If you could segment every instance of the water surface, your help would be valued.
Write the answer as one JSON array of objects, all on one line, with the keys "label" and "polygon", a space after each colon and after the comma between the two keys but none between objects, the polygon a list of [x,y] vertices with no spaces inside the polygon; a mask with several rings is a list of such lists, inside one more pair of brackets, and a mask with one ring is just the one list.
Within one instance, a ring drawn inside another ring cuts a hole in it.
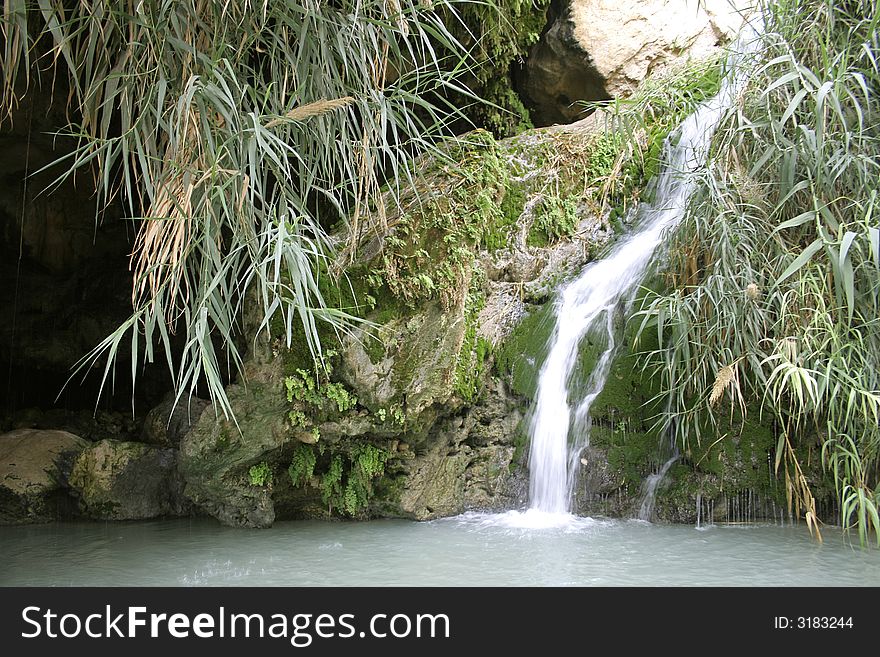
[{"label": "water surface", "polygon": [[472,514],[425,523],[396,520],[361,522],[280,522],[267,531],[226,528],[209,519],[98,523],[66,523],[0,528],[0,585],[210,586],[214,585],[283,586],[411,585],[424,586],[667,586],[688,585],[751,586],[880,586],[880,550],[863,550],[844,541],[836,528],[826,528],[822,545],[811,539],[804,526],[714,526],[698,530],[691,526],[654,525],[643,522],[579,518],[555,527],[528,526],[521,513],[499,515]]}]

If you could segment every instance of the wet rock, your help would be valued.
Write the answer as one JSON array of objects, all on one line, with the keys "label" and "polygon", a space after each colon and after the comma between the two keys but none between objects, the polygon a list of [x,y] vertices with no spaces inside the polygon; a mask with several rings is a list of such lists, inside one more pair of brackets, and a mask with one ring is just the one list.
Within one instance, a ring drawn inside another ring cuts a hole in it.
[{"label": "wet rock", "polygon": [[14,524],[47,521],[72,514],[75,509],[66,493],[67,481],[75,458],[90,443],[65,431],[19,429],[0,436],[0,524]]},{"label": "wet rock", "polygon": [[399,408],[405,413],[410,427],[430,425],[436,416],[437,405],[446,404],[453,392],[456,366],[466,331],[464,296],[450,309],[444,309],[437,303],[427,304],[424,308],[388,322],[380,328],[378,341],[361,334],[348,339],[345,343],[342,362],[339,372],[341,379],[354,390],[361,404],[372,410]]},{"label": "wet rock", "polygon": [[490,380],[480,400],[462,415],[444,418],[433,427],[426,442],[427,449],[402,462],[403,473],[399,499],[390,514],[424,520],[459,514],[467,510],[498,511],[515,507],[524,502],[521,477],[511,467],[516,449],[514,444],[523,415],[519,404],[500,381]]},{"label": "wet rock", "polygon": [[141,443],[102,440],[88,447],[77,456],[70,477],[70,485],[79,502],[80,511],[89,518],[107,520],[132,520],[184,514],[189,509],[182,496],[182,482],[177,471],[176,450],[160,449]]},{"label": "wet rock", "polygon": [[179,470],[185,481],[184,495],[202,510],[229,526],[268,527],[274,522],[275,514],[269,487],[252,485],[248,475],[249,468],[263,461],[275,462],[279,450],[297,439],[286,422],[287,410],[283,389],[283,375],[280,362],[258,357],[245,366],[245,383],[229,385],[226,392],[238,424],[215,413],[213,407],[207,408],[180,443]]}]

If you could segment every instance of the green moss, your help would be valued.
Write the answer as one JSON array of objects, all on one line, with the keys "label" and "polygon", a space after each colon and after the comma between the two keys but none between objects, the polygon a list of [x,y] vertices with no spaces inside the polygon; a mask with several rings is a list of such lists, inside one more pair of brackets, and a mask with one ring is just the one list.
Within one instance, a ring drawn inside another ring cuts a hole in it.
[{"label": "green moss", "polygon": [[[506,193],[500,204],[500,208],[503,218],[499,225],[506,226],[515,226],[522,214],[525,206],[526,198],[526,194],[523,186],[514,182],[510,182]],[[507,241],[501,242],[502,239],[507,240],[509,235],[499,230],[497,230],[487,236],[486,242],[488,249],[497,249],[508,245]]]},{"label": "green moss", "polygon": [[[317,368],[322,362],[331,368],[340,346],[339,336],[327,322],[317,322],[317,330],[322,351],[317,364],[315,356],[310,350],[301,318],[297,315],[291,316],[289,328],[281,311],[276,311],[269,323],[270,334],[275,342],[275,354],[281,359],[283,372],[287,375],[293,375],[302,370],[310,371]],[[350,315],[357,318],[364,318],[375,307],[376,299],[369,294],[369,287],[366,281],[366,271],[361,267],[354,267],[338,276],[329,273],[326,264],[322,263],[316,274],[319,289],[327,307]]]},{"label": "green moss", "polygon": [[[749,490],[766,500],[773,500],[782,508],[786,504],[784,488],[774,474],[770,462],[775,450],[776,438],[772,427],[759,421],[759,411],[750,408],[746,422],[736,415],[720,426],[704,428],[703,435],[715,437],[690,446],[668,473],[658,501],[670,517],[682,519],[693,509],[698,492],[705,499],[721,499]],[[634,357],[626,348],[616,358],[605,386],[592,407],[591,445],[604,449],[615,478],[627,484],[638,486],[666,457],[666,437],[655,429],[657,408],[649,403],[657,393],[650,378],[640,376]],[[587,362],[591,358],[584,349],[583,357]],[[807,462],[809,455],[805,453],[800,456]]]},{"label": "green moss", "polygon": [[216,451],[220,452],[224,451],[237,441],[237,436],[232,432],[228,426],[223,426],[217,435],[215,446]]},{"label": "green moss", "polygon": [[555,325],[552,303],[548,303],[533,310],[525,316],[511,333],[495,350],[495,366],[498,372],[507,379],[514,393],[526,399],[533,399],[536,391],[538,374],[547,354],[548,343]]},{"label": "green moss", "polygon": [[512,473],[522,466],[529,444],[528,420],[524,418],[518,424],[513,437],[514,452],[512,456],[510,464],[508,466],[510,472]]},{"label": "green moss", "polygon": [[267,462],[263,461],[250,467],[248,473],[249,481],[252,486],[265,486],[271,483],[272,479],[272,473],[270,467]]},{"label": "green moss", "polygon": [[[394,315],[400,316],[400,306],[415,308],[427,301],[438,299],[446,309],[452,307],[460,298],[462,287],[468,285],[476,253],[481,248],[495,249],[508,245],[510,232],[518,217],[504,202],[511,185],[509,166],[498,145],[490,133],[478,130],[445,144],[446,159],[438,159],[423,177],[426,188],[397,222],[392,233],[386,237],[379,262],[373,263],[366,280],[379,310],[396,306]],[[514,198],[509,203],[525,203]],[[394,303],[387,303],[389,295]]]},{"label": "green moss", "polygon": [[562,197],[555,195],[550,195],[545,197],[543,201],[534,211],[534,216],[527,239],[527,245],[537,247],[543,247],[556,242],[560,239],[570,237],[576,228],[579,220],[579,197],[574,195]]},{"label": "green moss", "polygon": [[[380,337],[369,333],[365,338],[363,346],[372,364],[379,364],[386,356],[386,345]],[[381,326],[393,320],[393,318],[377,317],[372,320]]]},{"label": "green moss", "polygon": [[466,103],[468,115],[475,124],[487,127],[500,137],[514,134],[532,126],[528,113],[512,86],[511,67],[524,60],[531,46],[537,42],[547,23],[547,11],[551,0],[506,0],[498,3],[465,3],[457,7],[465,25],[458,26],[453,20],[448,23],[456,31],[456,35],[464,44],[473,44],[472,56],[477,65],[472,69],[473,80],[470,85],[485,100],[485,104]]},{"label": "green moss", "polygon": [[409,478],[405,475],[398,475],[396,476],[384,476],[375,480],[374,485],[374,493],[371,500],[372,504],[371,510],[377,515],[381,517],[388,517],[400,514],[400,502]]},{"label": "green moss", "polygon": [[633,485],[637,488],[640,484],[651,472],[657,462],[658,450],[657,436],[650,432],[633,431],[620,425],[610,426],[597,421],[593,424],[590,437],[592,444],[605,448],[608,463],[617,478],[625,485]]},{"label": "green moss", "polygon": [[[479,395],[485,364],[491,350],[491,344],[483,338],[477,335],[477,322],[478,316],[485,304],[485,295],[482,288],[483,277],[475,272],[465,303],[465,319],[466,327],[462,346],[458,356],[455,372],[455,381],[454,388],[459,397],[468,403],[474,402]],[[483,270],[477,270],[481,274]]]}]

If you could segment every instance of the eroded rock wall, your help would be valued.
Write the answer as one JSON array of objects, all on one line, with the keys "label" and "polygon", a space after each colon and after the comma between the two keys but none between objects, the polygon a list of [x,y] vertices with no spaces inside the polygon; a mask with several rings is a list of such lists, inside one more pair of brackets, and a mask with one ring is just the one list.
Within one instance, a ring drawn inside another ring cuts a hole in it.
[{"label": "eroded rock wall", "polygon": [[557,0],[551,11],[552,20],[538,43],[532,47],[525,69],[520,75],[519,87],[533,109],[536,125],[567,123],[583,116],[585,109],[581,102],[623,98],[632,94],[642,81],[683,59],[707,57],[733,38],[743,21],[739,12],[747,10],[754,4],[748,0],[586,0]]},{"label": "eroded rock wall", "polygon": [[399,204],[399,215],[390,217],[387,235],[365,243],[347,278],[325,290],[328,300],[352,293],[364,303],[363,324],[346,337],[328,338],[322,358],[315,361],[300,342],[287,345],[282,327],[258,343],[246,368],[246,376],[227,390],[238,425],[208,408],[180,442],[180,466],[187,496],[198,508],[228,524],[263,527],[280,518],[389,516],[428,519],[474,510],[502,510],[525,504],[524,438],[521,430],[526,406],[495,373],[495,352],[536,298],[548,299],[555,284],[588,261],[614,234],[584,188],[588,148],[601,135],[594,120],[560,131],[533,131],[501,143],[479,131],[452,145],[449,161],[422,161],[419,193]]}]

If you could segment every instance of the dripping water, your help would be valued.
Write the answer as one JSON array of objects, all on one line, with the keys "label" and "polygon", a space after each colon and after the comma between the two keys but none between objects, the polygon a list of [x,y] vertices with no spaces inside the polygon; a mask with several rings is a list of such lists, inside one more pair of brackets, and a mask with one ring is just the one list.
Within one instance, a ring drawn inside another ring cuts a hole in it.
[{"label": "dripping water", "polygon": [[661,467],[658,472],[650,475],[646,478],[643,488],[643,495],[639,510],[638,517],[641,520],[648,521],[652,520],[655,503],[657,489],[665,477],[669,469],[679,457],[677,450]]}]

